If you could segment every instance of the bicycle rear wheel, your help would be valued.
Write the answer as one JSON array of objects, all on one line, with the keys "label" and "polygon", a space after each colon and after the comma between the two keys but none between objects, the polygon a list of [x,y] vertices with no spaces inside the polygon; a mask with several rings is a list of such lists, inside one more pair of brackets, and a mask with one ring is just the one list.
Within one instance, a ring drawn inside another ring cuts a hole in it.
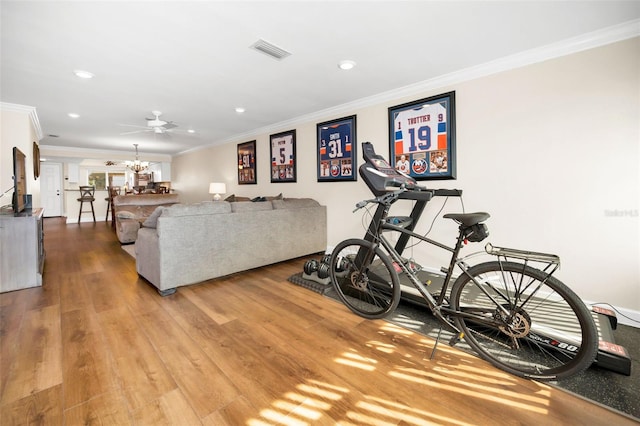
[{"label": "bicycle rear wheel", "polygon": [[469,315],[454,317],[455,324],[465,333],[465,341],[483,358],[499,368],[517,376],[541,380],[556,380],[576,374],[590,366],[595,359],[598,341],[597,330],[590,312],[574,292],[558,280],[537,269],[515,262],[488,262],[474,266],[456,280],[451,290],[451,307]]},{"label": "bicycle rear wheel", "polygon": [[368,241],[359,239],[349,239],[338,244],[332,252],[329,263],[330,278],[339,297],[350,310],[364,318],[373,319],[383,318],[397,307],[400,299],[400,286],[398,277],[391,260],[379,247]]}]

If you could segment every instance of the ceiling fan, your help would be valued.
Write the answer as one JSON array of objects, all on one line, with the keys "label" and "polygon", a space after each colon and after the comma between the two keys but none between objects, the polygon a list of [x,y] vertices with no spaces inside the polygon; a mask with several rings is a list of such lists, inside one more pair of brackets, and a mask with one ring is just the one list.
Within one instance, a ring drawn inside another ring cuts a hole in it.
[{"label": "ceiling fan", "polygon": [[119,124],[122,126],[138,128],[142,130],[137,130],[128,132],[120,133],[120,135],[136,134],[137,133],[153,132],[155,134],[164,134],[168,131],[179,126],[171,121],[165,121],[159,118],[163,113],[159,111],[152,111],[153,118],[146,118],[147,124],[146,126],[133,125],[125,124]]}]

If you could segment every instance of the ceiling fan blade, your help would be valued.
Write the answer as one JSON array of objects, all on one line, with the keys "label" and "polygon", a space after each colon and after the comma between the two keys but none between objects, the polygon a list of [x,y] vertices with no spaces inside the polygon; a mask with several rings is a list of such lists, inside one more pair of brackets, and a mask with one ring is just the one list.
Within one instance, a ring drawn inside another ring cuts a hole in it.
[{"label": "ceiling fan blade", "polygon": [[149,129],[144,129],[146,130],[140,130],[132,131],[128,132],[120,133],[120,135],[128,135],[132,134],[145,133],[151,131],[153,131]]},{"label": "ceiling fan blade", "polygon": [[173,122],[168,122],[162,126],[163,128],[167,130],[172,129],[178,127],[178,125]]},{"label": "ceiling fan blade", "polygon": [[147,126],[133,125],[129,124],[117,123],[118,126],[129,127],[131,127],[143,129],[147,129]]}]

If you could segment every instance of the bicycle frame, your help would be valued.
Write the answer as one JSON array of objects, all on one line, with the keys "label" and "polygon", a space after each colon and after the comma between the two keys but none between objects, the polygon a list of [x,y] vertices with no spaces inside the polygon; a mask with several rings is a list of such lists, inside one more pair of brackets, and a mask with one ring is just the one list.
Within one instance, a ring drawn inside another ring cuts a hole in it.
[{"label": "bicycle frame", "polygon": [[[460,333],[456,326],[442,314],[465,315],[449,308],[444,305],[447,290],[450,285],[456,265],[464,272],[467,270],[466,265],[458,256],[464,241],[464,236],[460,232],[453,248],[414,232],[413,229],[417,221],[413,220],[409,228],[400,227],[386,222],[391,205],[379,204],[370,224],[364,239],[375,244],[381,244],[392,259],[406,274],[410,281],[426,301],[434,316],[456,333]],[[437,299],[428,291],[427,286],[420,281],[414,272],[407,267],[400,256],[411,236],[452,253],[449,264],[441,291]],[[383,234],[384,230],[396,231],[401,235],[395,247]],[[410,217],[418,218],[424,208],[426,201],[417,201]],[[362,261],[362,254],[357,254],[358,261]]]},{"label": "bicycle frame", "polygon": [[[483,288],[483,284],[490,286],[499,295],[505,300],[510,300],[489,283],[478,283],[477,279],[467,273],[469,268],[464,259],[457,257],[465,241],[465,236],[460,228],[455,246],[450,247],[413,231],[417,221],[413,219],[409,227],[403,227],[388,223],[387,219],[392,203],[386,203],[378,205],[364,239],[373,243],[382,245],[391,258],[406,275],[424,299],[432,312],[441,322],[461,337],[460,331],[445,315],[463,317],[494,326],[500,325],[499,323],[471,313],[452,309],[445,304],[447,291],[451,283],[456,266],[464,273],[469,275],[483,293],[494,302],[496,306],[506,314],[508,310]],[[445,275],[443,284],[439,294],[435,297],[429,292],[427,287],[405,263],[401,254],[410,238],[415,238],[451,253],[451,258]],[[544,270],[549,278],[559,266],[559,258],[554,255],[495,247],[488,244],[485,249],[488,254],[501,258],[514,258],[525,260],[524,265],[531,261],[548,263]],[[391,231],[398,232],[400,236],[395,246],[383,235],[384,231]],[[412,219],[420,216],[426,202],[417,201],[411,215]],[[358,261],[366,261],[360,252],[357,257]],[[529,301],[528,297],[521,303],[522,307]]]}]

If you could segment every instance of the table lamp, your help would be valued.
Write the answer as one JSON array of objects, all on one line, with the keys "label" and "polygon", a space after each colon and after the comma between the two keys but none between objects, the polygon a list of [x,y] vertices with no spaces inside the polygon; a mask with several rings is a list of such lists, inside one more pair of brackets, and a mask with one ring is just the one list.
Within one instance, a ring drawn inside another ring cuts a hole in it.
[{"label": "table lamp", "polygon": [[209,189],[209,193],[211,194],[215,194],[213,198],[214,201],[220,201],[221,199],[221,195],[219,194],[223,194],[226,193],[226,184],[224,183],[220,183],[212,182],[214,183],[210,183]]}]

